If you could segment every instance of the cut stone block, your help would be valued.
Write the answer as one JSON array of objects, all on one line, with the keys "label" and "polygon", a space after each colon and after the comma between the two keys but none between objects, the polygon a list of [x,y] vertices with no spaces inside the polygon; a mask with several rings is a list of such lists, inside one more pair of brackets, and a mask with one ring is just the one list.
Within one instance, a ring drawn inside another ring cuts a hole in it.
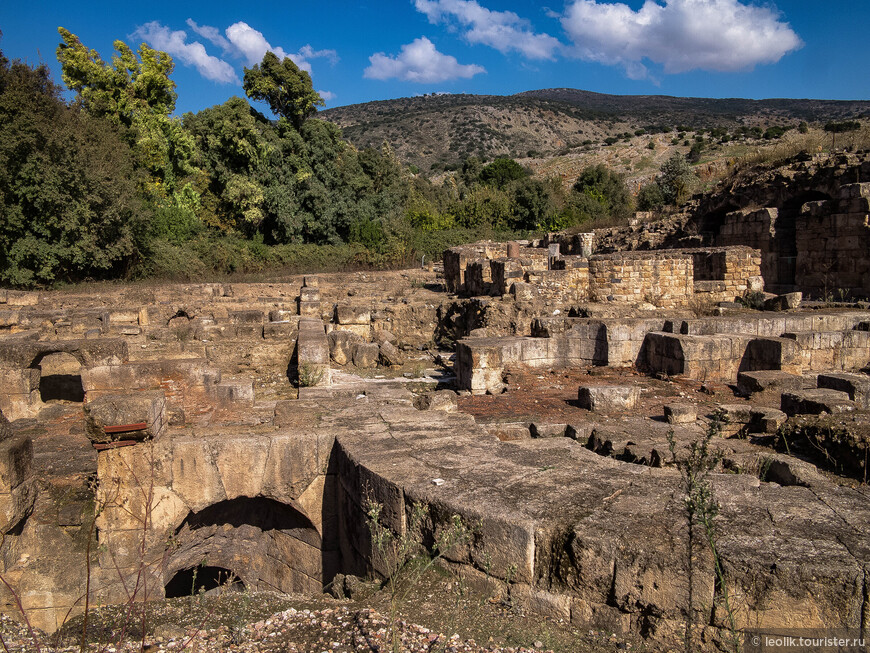
[{"label": "cut stone block", "polygon": [[511,287],[510,293],[514,296],[516,301],[532,302],[536,300],[538,296],[538,289],[534,284],[522,282],[515,282]]},{"label": "cut stone block", "polygon": [[396,366],[404,364],[404,357],[398,349],[394,345],[389,342],[383,342],[379,347],[379,362],[385,366]]},{"label": "cut stone block", "polygon": [[358,343],[353,350],[352,360],[354,365],[359,368],[371,368],[376,367],[379,354],[379,348],[377,344],[373,343]]},{"label": "cut stone block", "polygon": [[848,373],[826,373],[824,374],[819,374],[817,380],[818,388],[824,388],[836,390],[847,393],[850,399],[855,402],[860,409],[865,410],[870,409],[870,377],[864,374]]},{"label": "cut stone block", "polygon": [[122,440],[136,440],[140,441],[157,438],[162,434],[166,424],[166,399],[162,390],[104,395],[85,404],[84,409],[86,421],[86,434],[93,443],[106,443]]},{"label": "cut stone block", "polygon": [[817,415],[825,412],[833,414],[855,410],[855,405],[849,398],[848,393],[830,389],[817,389],[783,393],[781,403],[781,410],[788,415],[809,414]]},{"label": "cut stone block", "polygon": [[313,276],[305,276],[303,280],[303,286],[307,288],[319,288],[319,277]]},{"label": "cut stone block", "polygon": [[318,288],[314,287],[303,287],[300,291],[300,301],[305,302],[320,302],[320,292]]},{"label": "cut stone block", "polygon": [[452,390],[439,390],[425,393],[421,398],[418,405],[421,410],[434,410],[446,412],[456,412],[458,409],[457,393]]},{"label": "cut stone block", "polygon": [[351,362],[353,357],[353,352],[356,345],[362,342],[362,338],[357,334],[349,331],[341,330],[335,331],[329,332],[328,339],[331,359],[337,364],[344,366]]},{"label": "cut stone block", "polygon": [[802,390],[803,386],[803,377],[780,370],[761,370],[748,372],[739,372],[737,376],[737,383],[738,389],[742,394],[747,395],[767,391],[777,392]]},{"label": "cut stone block", "polygon": [[787,415],[780,410],[769,408],[757,408],[752,410],[750,426],[753,432],[768,434],[773,434],[787,421]]},{"label": "cut stone block", "polygon": [[232,380],[222,380],[218,385],[214,386],[213,393],[216,399],[223,402],[236,402],[249,404],[253,404],[255,395],[254,396],[253,380],[249,379],[236,379]]},{"label": "cut stone block", "polygon": [[664,406],[664,415],[668,423],[673,424],[681,424],[694,423],[697,418],[697,409],[695,405],[691,404],[670,404]]},{"label": "cut stone block", "polygon": [[771,311],[793,310],[799,307],[802,299],[802,292],[794,292],[792,293],[788,293],[765,300],[764,305],[764,310]]},{"label": "cut stone block", "polygon": [[0,442],[0,494],[8,494],[28,479],[31,474],[33,455],[33,445],[30,436],[19,435],[10,437]]},{"label": "cut stone block", "polygon": [[578,402],[580,407],[593,411],[626,410],[634,408],[640,396],[640,388],[633,386],[580,386],[578,390]]},{"label": "cut stone block", "polygon": [[344,304],[337,304],[335,312],[335,319],[338,324],[347,325],[369,325],[371,321],[371,312],[369,308],[364,307],[352,306]]},{"label": "cut stone block", "polygon": [[263,311],[257,310],[243,310],[239,311],[234,311],[230,312],[230,319],[232,324],[262,324],[264,321],[264,315]]},{"label": "cut stone block", "polygon": [[529,430],[532,438],[544,438],[565,437],[568,425],[566,424],[542,424],[532,423]]},{"label": "cut stone block", "polygon": [[299,301],[299,316],[315,317],[319,317],[321,312],[321,306],[319,301]]}]

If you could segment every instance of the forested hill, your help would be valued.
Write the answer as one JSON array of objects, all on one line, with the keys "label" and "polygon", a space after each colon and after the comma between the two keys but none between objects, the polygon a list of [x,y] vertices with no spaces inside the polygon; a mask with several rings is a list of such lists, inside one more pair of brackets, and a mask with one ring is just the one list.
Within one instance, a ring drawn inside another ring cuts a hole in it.
[{"label": "forested hill", "polygon": [[603,143],[607,139],[643,129],[647,133],[672,130],[693,131],[699,128],[732,130],[744,127],[796,126],[801,121],[820,123],[870,115],[870,101],[847,101],[772,99],[767,100],[688,98],[661,96],[620,96],[564,88],[529,91],[509,96],[436,94],[351,105],[322,111],[319,116],[340,126],[346,138],[360,148],[389,143],[401,160],[427,173],[455,167],[470,155],[488,159],[504,155],[520,158],[544,158]]}]

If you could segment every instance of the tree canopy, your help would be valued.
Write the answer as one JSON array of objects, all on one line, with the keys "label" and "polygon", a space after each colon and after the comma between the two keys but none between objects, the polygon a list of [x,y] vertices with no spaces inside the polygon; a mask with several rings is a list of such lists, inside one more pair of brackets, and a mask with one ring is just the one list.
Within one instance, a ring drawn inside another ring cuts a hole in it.
[{"label": "tree canopy", "polygon": [[113,125],[101,118],[93,117],[64,105],[45,65],[32,68],[20,62],[9,62],[0,52],[0,216],[0,281],[20,285],[28,285],[109,276],[123,270],[135,252],[134,236],[142,221],[141,204],[136,197],[136,174],[131,153]]},{"label": "tree canopy", "polygon": [[275,115],[285,118],[298,130],[306,120],[316,112],[316,107],[325,105],[323,99],[313,88],[310,76],[306,71],[302,70],[288,57],[281,60],[271,51],[265,54],[261,63],[244,69],[243,88],[250,99],[266,101]]}]

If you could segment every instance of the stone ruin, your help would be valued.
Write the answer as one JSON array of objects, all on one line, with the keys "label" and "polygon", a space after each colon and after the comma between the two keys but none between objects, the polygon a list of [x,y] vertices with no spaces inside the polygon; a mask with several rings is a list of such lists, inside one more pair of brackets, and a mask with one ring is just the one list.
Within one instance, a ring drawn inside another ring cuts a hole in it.
[{"label": "stone ruin", "polygon": [[[233,573],[247,588],[319,593],[339,574],[383,573],[365,522],[368,501],[381,503],[383,525],[403,534],[414,502],[429,506],[425,537],[432,538],[458,514],[476,527],[474,540],[445,554],[445,565],[472,584],[537,614],[666,643],[678,641],[689,611],[711,647],[727,626],[711,551],[696,549],[692,580],[696,602],[688,607],[687,533],[680,473],[673,463],[720,418],[724,429],[712,442],[718,464],[709,478],[719,506],[717,548],[739,627],[779,632],[794,628],[870,629],[870,504],[866,480],[870,434],[870,306],[805,302],[795,294],[768,297],[767,311],[744,309],[735,299],[767,286],[766,272],[785,265],[760,243],[595,254],[595,236],[557,235],[539,243],[480,243],[445,251],[443,270],[324,275],[280,283],[110,287],[101,292],[0,292],[0,521],[4,580],[3,611],[20,619],[19,602],[33,624],[50,632],[83,608],[89,550],[91,604],[179,595],[191,587],[191,573]],[[832,218],[815,202],[801,209],[807,228],[847,221],[861,244],[868,232],[868,184],[845,189],[851,218]],[[723,239],[771,218],[772,212],[727,217]],[[542,389],[560,374],[571,396],[556,401]]]}]

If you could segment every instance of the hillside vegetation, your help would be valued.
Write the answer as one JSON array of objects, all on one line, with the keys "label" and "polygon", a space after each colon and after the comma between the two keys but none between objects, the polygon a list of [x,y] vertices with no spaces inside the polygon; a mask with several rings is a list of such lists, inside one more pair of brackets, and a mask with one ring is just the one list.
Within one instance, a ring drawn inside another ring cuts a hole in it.
[{"label": "hillside vegetation", "polygon": [[376,147],[385,141],[392,146],[400,160],[428,175],[455,168],[467,157],[474,156],[487,160],[500,156],[537,161],[555,156],[590,152],[606,146],[608,138],[622,141],[625,134],[643,136],[668,135],[667,144],[679,133],[713,130],[739,136],[754,128],[760,128],[759,137],[770,127],[795,127],[802,122],[819,124],[870,115],[870,102],[778,99],[763,100],[688,98],[661,96],[617,96],[572,89],[545,89],[508,96],[472,95],[429,95],[338,107],[321,112],[319,116],[340,126],[346,138],[358,147]]}]

